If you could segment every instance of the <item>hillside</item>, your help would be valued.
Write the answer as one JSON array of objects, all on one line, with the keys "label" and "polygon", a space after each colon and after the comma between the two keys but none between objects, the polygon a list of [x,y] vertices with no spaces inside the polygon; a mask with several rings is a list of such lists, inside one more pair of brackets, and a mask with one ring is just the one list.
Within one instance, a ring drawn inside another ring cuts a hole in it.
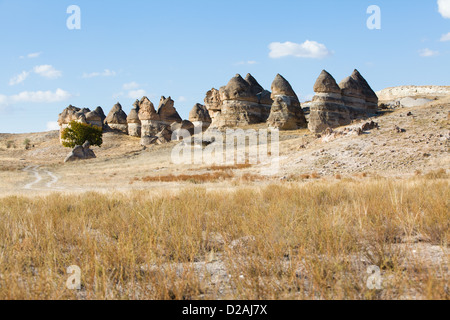
[{"label": "hillside", "polygon": [[[312,175],[332,179],[337,176],[348,177],[356,175],[407,176],[439,169],[450,170],[449,148],[450,144],[450,128],[448,115],[450,111],[450,98],[443,98],[419,107],[394,109],[385,111],[378,117],[370,119],[378,123],[379,129],[368,130],[359,136],[355,134],[338,134],[346,128],[339,128],[331,135],[318,137],[307,130],[285,131],[280,132],[280,171],[274,176],[264,176],[260,165],[248,166],[234,170],[233,177],[225,180],[235,180],[246,175],[260,176],[261,180],[270,181],[285,179],[297,179],[301,176]],[[171,163],[170,153],[177,142],[145,148],[140,146],[139,139],[115,133],[105,133],[104,144],[101,148],[93,148],[98,158],[81,162],[64,164],[63,160],[69,151],[60,145],[58,131],[41,133],[23,134],[0,134],[0,174],[1,178],[0,191],[1,195],[19,192],[53,191],[57,190],[76,191],[117,189],[124,190],[139,188],[168,188],[177,187],[179,183],[142,182],[142,178],[169,175],[200,175],[210,172],[208,165],[176,165]],[[32,147],[26,151],[23,144],[24,139],[29,139]],[[213,187],[228,187],[228,183],[218,181]],[[352,124],[349,128],[363,125],[364,122]],[[31,188],[22,189],[30,183],[34,183]],[[256,130],[259,126],[250,126]]]},{"label": "hillside", "polygon": [[408,97],[417,98],[425,98],[432,99],[445,97],[450,95],[450,86],[400,86],[394,87],[387,88],[377,92],[376,93],[380,101],[384,102],[389,101],[400,99]]}]

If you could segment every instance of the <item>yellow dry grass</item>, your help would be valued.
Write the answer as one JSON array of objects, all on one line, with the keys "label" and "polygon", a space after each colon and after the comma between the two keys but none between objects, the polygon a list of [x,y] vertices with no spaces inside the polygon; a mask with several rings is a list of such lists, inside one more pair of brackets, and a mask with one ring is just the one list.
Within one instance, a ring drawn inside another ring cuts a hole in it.
[{"label": "yellow dry grass", "polygon": [[[261,188],[238,187],[228,192],[209,191],[201,187],[184,189],[175,194],[155,195],[150,191],[105,194],[91,193],[66,195],[60,194],[32,198],[13,196],[0,199],[0,299],[305,299],[385,299],[412,298],[449,299],[449,253],[448,246],[450,239],[449,180],[436,177],[417,177],[407,180],[372,178],[360,180],[345,179],[328,181],[312,180],[307,183],[276,183]],[[68,278],[66,267],[77,264],[82,270],[81,291],[71,291],[64,286]],[[382,269],[383,290],[370,290],[366,285],[369,265],[376,265]],[[438,249],[440,260],[432,254],[410,256],[419,247]]]}]

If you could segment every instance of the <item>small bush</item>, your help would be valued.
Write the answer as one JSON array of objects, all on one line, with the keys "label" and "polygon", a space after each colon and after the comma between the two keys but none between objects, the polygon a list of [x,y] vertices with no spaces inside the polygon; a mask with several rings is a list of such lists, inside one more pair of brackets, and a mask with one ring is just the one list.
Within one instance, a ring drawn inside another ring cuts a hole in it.
[{"label": "small bush", "polygon": [[83,145],[87,140],[93,146],[101,146],[103,142],[102,138],[103,132],[102,128],[92,125],[76,122],[78,121],[72,121],[67,128],[64,129],[61,136],[62,140],[62,144],[64,147],[73,148],[78,145]]},{"label": "small bush", "polygon": [[31,147],[31,143],[30,139],[25,139],[23,142],[24,145],[26,150],[29,150]]}]

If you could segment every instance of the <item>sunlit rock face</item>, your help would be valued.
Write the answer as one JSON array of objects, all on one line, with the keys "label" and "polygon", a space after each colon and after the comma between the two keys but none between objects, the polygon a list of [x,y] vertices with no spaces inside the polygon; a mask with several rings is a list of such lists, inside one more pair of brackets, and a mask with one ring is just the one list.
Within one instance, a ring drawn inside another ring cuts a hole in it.
[{"label": "sunlit rock face", "polygon": [[105,120],[105,124],[110,128],[124,133],[126,134],[128,131],[127,114],[122,110],[122,106],[118,102],[111,110]]},{"label": "sunlit rock face", "polygon": [[335,128],[341,126],[349,125],[354,119],[364,119],[372,116],[378,111],[378,98],[367,82],[356,69],[351,76],[346,78],[338,85],[333,77],[327,72],[324,69],[319,76],[314,86],[315,95],[310,107],[309,129],[313,132],[319,133],[324,131],[328,128]]},{"label": "sunlit rock face", "polygon": [[271,97],[273,100],[269,117],[267,121],[268,126],[282,130],[295,130],[307,127],[306,119],[298,98],[296,94],[287,80],[279,74],[275,78],[270,89],[272,90]]},{"label": "sunlit rock face", "polygon": [[246,126],[246,125],[262,123],[266,122],[270,112],[271,105],[273,101],[270,97],[270,92],[263,89],[252,75],[248,74],[245,79],[238,74],[230,80],[226,86],[220,88],[220,90],[212,89],[206,94],[205,105],[212,120],[210,128],[220,128]]}]

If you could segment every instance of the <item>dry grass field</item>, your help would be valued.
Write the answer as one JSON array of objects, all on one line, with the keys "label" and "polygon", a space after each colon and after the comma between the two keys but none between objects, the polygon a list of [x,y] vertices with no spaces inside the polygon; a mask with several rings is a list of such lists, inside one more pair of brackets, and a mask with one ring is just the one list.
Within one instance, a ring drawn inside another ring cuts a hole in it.
[{"label": "dry grass field", "polygon": [[[104,194],[96,193],[82,193],[74,195],[52,194],[47,196],[29,197],[13,196],[0,199],[0,299],[421,299],[450,299],[450,257],[450,225],[448,176],[441,173],[402,180],[368,178],[364,180],[345,179],[332,182],[318,181],[307,183],[274,183],[258,189],[241,186],[230,192],[209,191],[202,187],[185,188],[173,194],[159,195],[146,191]],[[82,270],[82,287],[80,291],[71,291],[64,286],[68,278],[66,267],[77,264]],[[367,289],[367,268],[372,265],[381,267],[382,290]]]}]

